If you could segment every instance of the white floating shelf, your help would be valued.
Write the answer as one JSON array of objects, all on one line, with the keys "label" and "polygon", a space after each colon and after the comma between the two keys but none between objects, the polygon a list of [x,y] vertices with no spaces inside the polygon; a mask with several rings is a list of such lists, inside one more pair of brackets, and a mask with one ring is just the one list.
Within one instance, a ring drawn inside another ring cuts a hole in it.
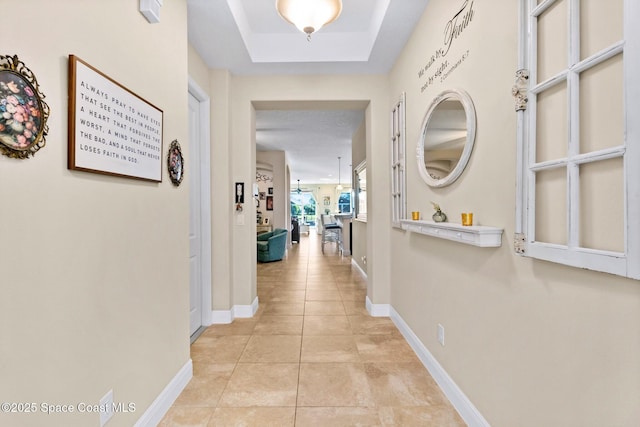
[{"label": "white floating shelf", "polygon": [[447,223],[449,222],[440,223],[424,220],[401,220],[402,229],[416,233],[449,240],[480,247],[500,247],[502,238],[503,229],[489,226],[462,226],[461,224]]}]

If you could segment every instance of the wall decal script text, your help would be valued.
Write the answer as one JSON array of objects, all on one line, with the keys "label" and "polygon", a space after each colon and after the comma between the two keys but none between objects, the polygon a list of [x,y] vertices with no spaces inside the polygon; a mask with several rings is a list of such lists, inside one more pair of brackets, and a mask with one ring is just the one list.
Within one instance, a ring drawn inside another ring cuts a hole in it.
[{"label": "wall decal script text", "polygon": [[[419,79],[427,80],[421,84],[421,92],[423,92],[431,85],[438,81],[443,82],[469,55],[469,49],[462,53],[460,57],[452,61],[445,59],[453,44],[462,34],[472,21],[474,16],[474,1],[464,0],[462,5],[445,25],[443,33],[443,46],[436,49],[430,57],[426,61],[424,66],[419,69],[417,74]],[[427,72],[431,69],[431,73]]]}]

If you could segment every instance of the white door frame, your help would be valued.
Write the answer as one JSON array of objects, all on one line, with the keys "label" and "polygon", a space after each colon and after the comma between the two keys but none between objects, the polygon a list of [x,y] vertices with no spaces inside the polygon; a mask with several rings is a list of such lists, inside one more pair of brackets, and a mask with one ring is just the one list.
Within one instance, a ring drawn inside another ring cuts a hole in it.
[{"label": "white door frame", "polygon": [[[198,121],[200,126],[200,158],[190,160],[199,162],[200,168],[200,187],[201,191],[200,198],[201,204],[200,208],[201,226],[201,252],[202,304],[201,309],[203,326],[208,326],[212,324],[212,274],[211,269],[212,265],[211,217],[211,203],[210,140],[210,98],[190,76],[188,82],[188,91],[200,104],[200,116]],[[187,173],[189,159],[186,159]]]}]

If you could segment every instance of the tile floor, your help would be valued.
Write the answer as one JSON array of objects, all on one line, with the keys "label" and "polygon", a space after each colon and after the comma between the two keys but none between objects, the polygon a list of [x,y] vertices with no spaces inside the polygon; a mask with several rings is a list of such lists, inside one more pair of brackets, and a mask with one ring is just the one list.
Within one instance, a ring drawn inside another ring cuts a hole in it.
[{"label": "tile floor", "polygon": [[366,285],[360,274],[351,267],[351,258],[337,255],[334,244],[327,245],[324,256],[320,250],[320,239],[313,232],[308,236],[302,234],[300,244],[295,244],[284,261],[257,265],[259,309],[253,319],[237,319],[230,325],[213,325],[206,330],[191,347],[194,377],[161,422],[160,426],[180,427],[185,426],[278,426],[404,426],[460,427],[465,425],[390,319],[370,317],[365,308]]}]

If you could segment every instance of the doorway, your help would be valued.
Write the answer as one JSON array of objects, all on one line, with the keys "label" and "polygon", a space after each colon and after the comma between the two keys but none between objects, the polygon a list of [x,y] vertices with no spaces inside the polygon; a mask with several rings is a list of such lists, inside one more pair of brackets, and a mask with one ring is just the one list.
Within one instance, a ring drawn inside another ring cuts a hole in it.
[{"label": "doorway", "polygon": [[[283,193],[280,187],[274,190],[286,195],[286,199],[282,200],[284,209],[278,221],[291,228],[291,220],[296,219],[300,233],[312,231],[318,226],[318,215],[325,213],[350,213],[350,180],[354,137],[357,142],[356,155],[364,157],[366,152],[365,116],[369,105],[368,101],[314,101],[252,101],[254,112],[256,158],[261,159],[265,156],[264,152],[285,153],[286,181],[286,188]],[[348,196],[342,194],[343,183]],[[346,178],[341,183],[341,177]],[[284,215],[285,211],[289,218]]]}]

